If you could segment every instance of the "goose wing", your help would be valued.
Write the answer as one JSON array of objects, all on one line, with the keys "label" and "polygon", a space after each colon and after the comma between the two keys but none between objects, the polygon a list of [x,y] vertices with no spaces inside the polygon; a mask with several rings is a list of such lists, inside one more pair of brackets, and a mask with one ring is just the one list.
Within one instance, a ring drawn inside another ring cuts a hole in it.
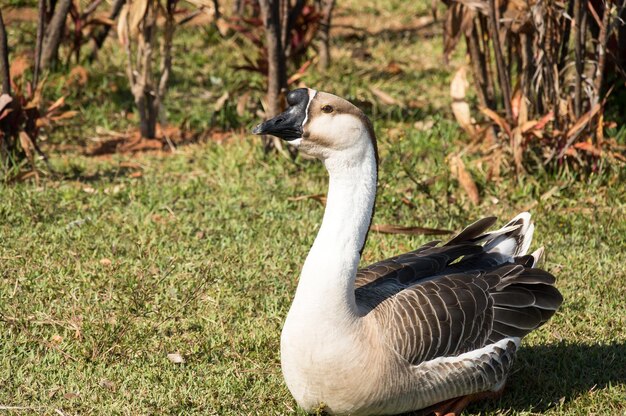
[{"label": "goose wing", "polygon": [[441,248],[429,243],[412,252],[373,265],[361,271],[357,278],[356,300],[359,306],[389,347],[411,364],[419,364],[441,357],[457,357],[512,337],[520,338],[547,321],[554,313],[562,301],[561,295],[553,285],[555,280],[551,274],[533,267],[536,257],[524,255],[529,243],[523,234],[533,234],[529,216],[516,223],[516,218],[500,230],[490,233],[484,232],[495,220],[491,218],[477,221]]}]

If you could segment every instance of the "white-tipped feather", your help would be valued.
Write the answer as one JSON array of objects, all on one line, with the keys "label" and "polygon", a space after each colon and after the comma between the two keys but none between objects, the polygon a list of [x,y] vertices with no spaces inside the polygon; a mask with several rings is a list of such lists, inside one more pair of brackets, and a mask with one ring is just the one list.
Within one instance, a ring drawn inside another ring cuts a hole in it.
[{"label": "white-tipped feather", "polygon": [[531,220],[531,215],[527,212],[522,212],[516,216],[502,228],[494,232],[487,234],[488,238],[485,243],[485,251],[491,253],[498,253],[511,258],[525,255],[530,247],[534,230],[534,225]]},{"label": "white-tipped feather", "polygon": [[540,248],[533,252],[531,255],[532,256],[534,260],[533,263],[533,267],[536,267],[538,264],[540,260],[541,262],[544,252],[544,247],[540,247]]}]

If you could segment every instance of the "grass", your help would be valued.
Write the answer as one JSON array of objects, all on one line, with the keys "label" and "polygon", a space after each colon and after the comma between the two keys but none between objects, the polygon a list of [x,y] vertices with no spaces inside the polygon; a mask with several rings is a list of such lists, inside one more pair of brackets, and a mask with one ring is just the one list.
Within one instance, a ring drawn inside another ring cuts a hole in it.
[{"label": "grass", "polygon": [[[318,162],[263,156],[259,140],[237,130],[226,143],[204,142],[182,147],[174,154],[118,155],[103,159],[88,158],[76,152],[56,152],[48,146],[56,176],[0,187],[0,414],[154,414],[279,415],[298,411],[282,381],[279,358],[279,333],[295,289],[300,267],[322,218],[323,209],[314,199],[294,200],[296,196],[325,193],[326,174]],[[548,324],[528,337],[502,399],[473,405],[466,413],[489,415],[577,415],[626,413],[626,211],[626,182],[619,168],[577,180],[572,172],[563,171],[486,181],[480,159],[465,158],[480,187],[482,203],[474,208],[449,174],[445,157],[467,145],[448,111],[447,85],[451,70],[440,65],[441,40],[409,33],[354,40],[346,36],[337,39],[336,63],[328,75],[312,71],[303,81],[320,89],[333,91],[369,106],[379,138],[382,162],[376,222],[458,229],[472,220],[492,213],[503,220],[531,207],[537,227],[534,246],[547,247],[546,268],[555,274],[565,299],[562,309]],[[189,122],[194,129],[248,127],[257,119],[253,113],[237,118],[234,99],[216,114],[211,104],[227,89],[235,98],[250,85],[262,85],[258,77],[229,68],[238,58],[231,43],[220,44],[214,35],[194,28],[181,32],[175,80],[167,104],[172,123]],[[94,136],[95,127],[122,130],[134,124],[126,114],[130,102],[116,45],[110,42],[101,61],[89,67],[89,85],[81,90],[57,83],[63,74],[52,74],[50,84],[82,115],[48,135],[50,144],[82,143]],[[362,264],[367,264],[427,242],[427,237],[371,234]],[[404,103],[419,101],[415,108],[378,105],[369,88],[372,83]],[[349,51],[365,47],[373,56],[367,60],[353,60]],[[395,2],[381,14],[388,17],[408,12]],[[403,72],[394,76],[383,70],[392,60],[401,64]],[[424,119],[435,121],[432,129],[423,130],[413,124]],[[167,355],[179,352],[185,363],[173,363]],[[346,5],[345,16],[360,9]],[[385,6],[373,1],[371,9]]]}]

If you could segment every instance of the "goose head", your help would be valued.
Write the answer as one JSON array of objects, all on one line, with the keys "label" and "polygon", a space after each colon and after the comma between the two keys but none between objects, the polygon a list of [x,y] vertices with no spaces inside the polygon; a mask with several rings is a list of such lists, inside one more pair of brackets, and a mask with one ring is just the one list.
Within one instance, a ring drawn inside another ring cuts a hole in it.
[{"label": "goose head", "polygon": [[348,101],[335,95],[307,88],[301,88],[289,92],[286,96],[288,107],[283,113],[256,126],[253,130],[253,134],[267,134],[275,136],[287,141],[304,153],[317,158],[325,162],[333,160],[360,160],[370,151],[377,157],[376,138],[370,121],[361,110]]}]

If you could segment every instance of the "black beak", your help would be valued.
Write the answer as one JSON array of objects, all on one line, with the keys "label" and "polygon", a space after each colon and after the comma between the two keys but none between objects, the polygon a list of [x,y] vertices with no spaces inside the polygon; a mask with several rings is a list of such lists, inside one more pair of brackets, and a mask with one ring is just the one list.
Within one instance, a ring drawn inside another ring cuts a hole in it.
[{"label": "black beak", "polygon": [[288,109],[284,112],[256,126],[251,132],[257,135],[262,135],[267,134],[275,136],[288,141],[294,140],[302,137],[303,133],[303,124],[306,118],[306,114],[309,97],[307,89],[302,88],[290,92],[287,96],[287,101],[289,105]]}]

